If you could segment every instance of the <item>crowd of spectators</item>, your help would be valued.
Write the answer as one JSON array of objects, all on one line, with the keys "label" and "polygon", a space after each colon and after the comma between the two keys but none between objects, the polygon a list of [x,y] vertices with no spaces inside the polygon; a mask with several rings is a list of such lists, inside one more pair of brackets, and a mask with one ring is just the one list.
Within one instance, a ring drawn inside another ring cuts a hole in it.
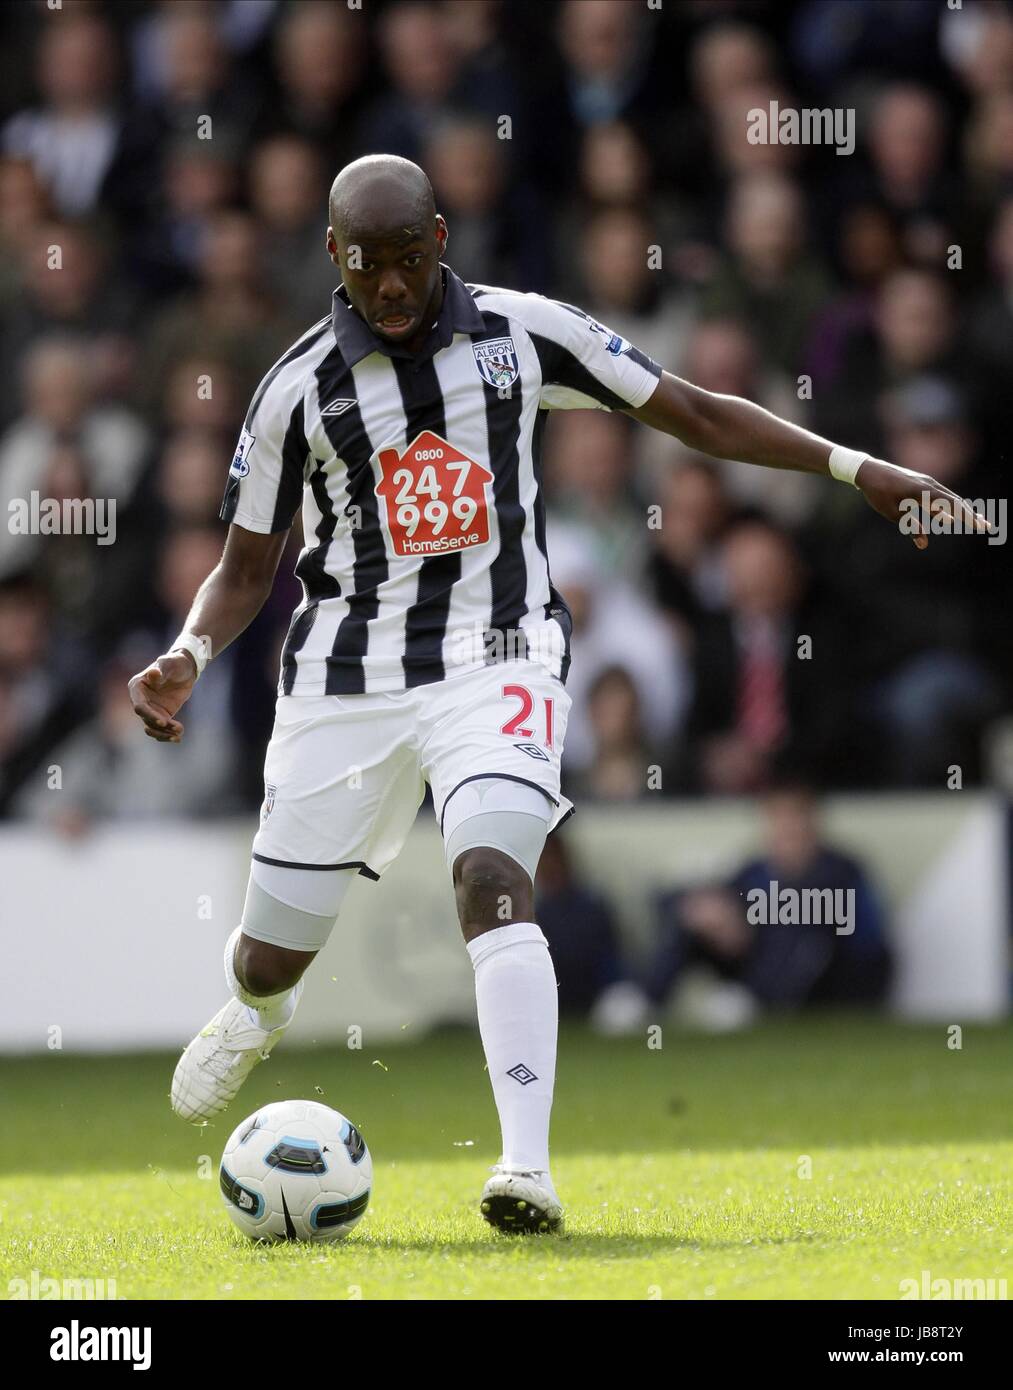
[{"label": "crowd of spectators", "polygon": [[[294,534],[271,601],[249,631],[208,671],[191,702],[186,741],[169,753],[143,738],[126,705],[125,677],[163,649],[222,548],[218,506],[245,405],[266,368],[327,307],[337,277],[324,249],[326,193],[335,171],[357,155],[386,150],[423,163],[450,228],[449,262],[464,279],[542,292],[580,305],[672,370],[712,390],[740,394],[836,440],[934,475],[968,498],[1002,498],[1013,410],[1013,11],[1001,0],[968,0],[956,11],[931,0],[667,0],[659,9],[631,0],[221,0],[25,3],[3,7],[0,49],[0,506],[24,497],[116,499],[117,541],[0,533],[0,815],[54,815],[48,769],[64,769],[60,814],[68,829],[92,817],[224,814],[256,807],[282,637],[297,596]],[[981,776],[981,729],[1010,704],[1010,647],[1001,630],[1006,551],[977,537],[936,538],[920,553],[844,485],[702,457],[618,414],[555,412],[543,441],[553,579],[575,612],[568,764],[572,793],[600,799],[759,791],[787,765],[825,787],[943,786],[954,763],[968,786]],[[855,152],[748,140],[747,112],[773,103],[855,111]]]}]

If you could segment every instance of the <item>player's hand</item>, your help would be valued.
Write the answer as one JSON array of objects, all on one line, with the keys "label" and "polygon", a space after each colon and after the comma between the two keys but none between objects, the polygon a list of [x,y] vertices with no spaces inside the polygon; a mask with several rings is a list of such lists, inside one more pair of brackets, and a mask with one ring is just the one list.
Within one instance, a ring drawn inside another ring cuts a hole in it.
[{"label": "player's hand", "polygon": [[128,684],[129,695],[134,711],[144,723],[146,735],[158,741],[179,743],[185,727],[174,716],[189,697],[196,680],[196,665],[188,653],[173,653],[160,657],[142,672],[132,677]]},{"label": "player's hand", "polygon": [[947,518],[950,525],[959,517],[959,528],[965,532],[989,533],[992,529],[985,517],[975,512],[968,502],[927,475],[915,474],[884,461],[869,458],[862,463],[856,476],[857,486],[873,509],[888,520],[903,523],[917,548],[927,548],[931,522],[936,518]]}]

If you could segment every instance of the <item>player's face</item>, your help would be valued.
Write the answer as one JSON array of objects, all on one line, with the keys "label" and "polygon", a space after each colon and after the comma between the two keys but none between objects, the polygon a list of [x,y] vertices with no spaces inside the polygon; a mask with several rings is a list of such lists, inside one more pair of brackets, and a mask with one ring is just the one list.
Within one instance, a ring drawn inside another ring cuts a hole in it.
[{"label": "player's face", "polygon": [[328,249],[341,270],[349,301],[377,336],[410,349],[424,340],[437,314],[441,287],[439,264],[446,238],[446,226],[441,217],[437,217],[434,226],[401,228],[391,233],[351,238],[328,229]]}]

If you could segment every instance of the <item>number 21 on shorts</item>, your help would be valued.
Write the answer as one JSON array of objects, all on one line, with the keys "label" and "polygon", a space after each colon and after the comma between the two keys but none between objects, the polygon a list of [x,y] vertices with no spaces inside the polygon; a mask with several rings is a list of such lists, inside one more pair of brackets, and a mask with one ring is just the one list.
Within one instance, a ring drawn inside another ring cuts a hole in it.
[{"label": "number 21 on shorts", "polygon": [[[500,732],[508,737],[534,738],[536,733],[532,720],[535,707],[535,700],[528,688],[517,684],[503,685],[502,695],[505,699],[519,702],[519,708],[501,727]],[[553,746],[553,729],[554,703],[552,697],[544,697],[544,746],[550,750]]]}]

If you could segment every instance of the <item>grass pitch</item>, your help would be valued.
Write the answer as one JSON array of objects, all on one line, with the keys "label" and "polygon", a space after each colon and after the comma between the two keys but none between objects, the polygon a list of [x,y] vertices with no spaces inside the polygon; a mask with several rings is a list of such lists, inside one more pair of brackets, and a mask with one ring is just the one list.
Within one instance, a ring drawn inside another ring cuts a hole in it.
[{"label": "grass pitch", "polygon": [[[949,1050],[945,1027],[911,1028],[861,1018],[770,1023],[733,1037],[711,1038],[666,1029],[662,1049],[563,1030],[554,1120],[554,1177],[568,1211],[566,1238],[507,1238],[488,1229],[476,1210],[481,1186],[498,1153],[498,1129],[478,1038],[466,1032],[439,1035],[414,1045],[300,1051],[283,1047],[251,1079],[228,1115],[201,1131],[172,1117],[166,1098],[175,1056],[84,1058],[57,1054],[0,1062],[5,1123],[0,1128],[0,1297],[8,1297],[17,1279],[113,1279],[123,1299],[600,1299],[899,1298],[904,1279],[1009,1278],[1013,1273],[1010,1178],[1013,1167],[1013,1028],[965,1028],[961,1050]],[[237,1120],[269,1100],[302,1096],[333,1104],[360,1125],[374,1156],[375,1182],[371,1208],[350,1238],[334,1246],[253,1247],[231,1224],[219,1199],[216,1163]]]}]

